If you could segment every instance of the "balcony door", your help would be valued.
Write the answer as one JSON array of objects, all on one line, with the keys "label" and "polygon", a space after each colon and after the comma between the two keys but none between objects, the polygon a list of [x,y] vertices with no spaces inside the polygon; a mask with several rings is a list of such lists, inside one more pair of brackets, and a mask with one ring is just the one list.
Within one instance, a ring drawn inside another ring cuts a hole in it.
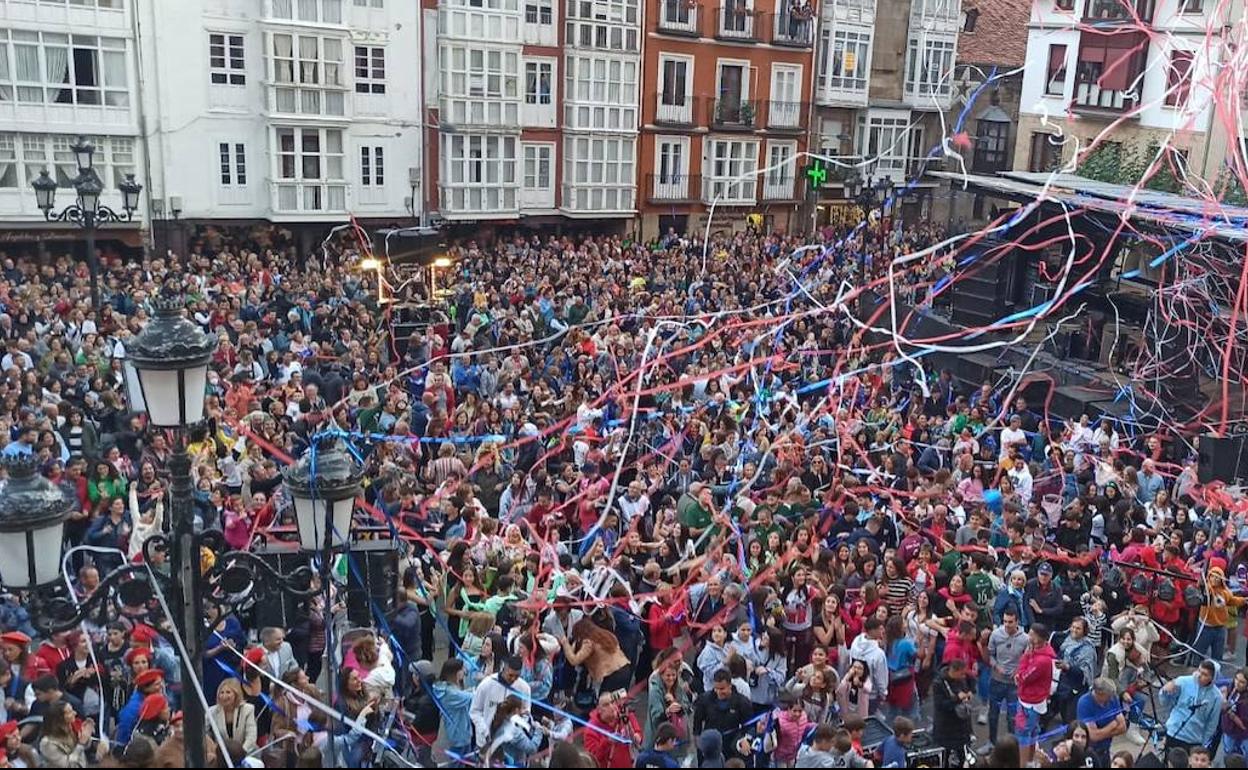
[{"label": "balcony door", "polygon": [[746,64],[724,63],[720,62],[719,66],[717,94],[716,117],[721,123],[742,123],[742,107],[748,95],[748,68]]},{"label": "balcony door", "polygon": [[774,127],[783,127],[794,128],[798,126],[800,117],[800,100],[802,71],[800,66],[792,66],[774,65],[772,72],[769,124]]}]

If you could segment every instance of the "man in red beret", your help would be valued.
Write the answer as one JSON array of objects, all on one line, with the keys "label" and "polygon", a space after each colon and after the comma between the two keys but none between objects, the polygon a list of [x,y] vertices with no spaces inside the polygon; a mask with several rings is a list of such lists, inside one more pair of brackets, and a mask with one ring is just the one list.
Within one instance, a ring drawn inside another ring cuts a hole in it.
[{"label": "man in red beret", "polygon": [[58,632],[51,635],[50,639],[42,643],[35,655],[49,671],[56,672],[62,662],[72,657],[73,651],[69,644],[70,632]]},{"label": "man in red beret", "polygon": [[115,744],[124,745],[129,742],[131,736],[140,720],[140,711],[145,700],[148,696],[156,694],[163,694],[164,686],[164,677],[159,669],[148,669],[134,678],[135,689],[129,700],[118,716],[117,730]]},{"label": "man in red beret", "polygon": [[168,700],[163,694],[155,693],[146,696],[142,702],[139,713],[139,722],[135,729],[135,734],[142,735],[152,739],[158,747],[166,741],[171,734],[170,721],[171,714]]}]

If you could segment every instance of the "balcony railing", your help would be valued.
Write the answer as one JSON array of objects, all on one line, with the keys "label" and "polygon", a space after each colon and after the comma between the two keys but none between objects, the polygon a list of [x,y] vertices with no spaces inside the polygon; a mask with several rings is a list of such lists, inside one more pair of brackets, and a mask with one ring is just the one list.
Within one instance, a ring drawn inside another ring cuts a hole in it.
[{"label": "balcony railing", "polygon": [[772,100],[766,103],[767,107],[766,127],[773,129],[802,131],[806,127],[809,102],[779,101]]},{"label": "balcony railing", "polygon": [[682,104],[664,104],[660,93],[658,101],[655,120],[656,124],[673,125],[695,125],[695,105],[697,101],[692,96],[684,95]]},{"label": "balcony railing", "polygon": [[1138,93],[1129,89],[1116,89],[1104,88],[1097,83],[1100,78],[1076,82],[1072,107],[1077,110],[1082,109],[1094,111],[1125,112],[1132,110],[1138,105],[1139,98]]},{"label": "balcony railing", "polygon": [[739,42],[759,42],[758,34],[762,13],[746,7],[741,3],[724,8],[716,8],[714,34],[718,39]]},{"label": "balcony railing", "polygon": [[758,101],[731,99],[715,99],[708,101],[710,107],[709,122],[712,127],[730,130],[752,130],[759,126]]},{"label": "balcony railing", "polygon": [[1137,15],[1141,22],[1150,23],[1153,19],[1156,0],[1088,0],[1085,10],[1084,20],[1088,22],[1134,22]]},{"label": "balcony railing", "polygon": [[[812,47],[814,38],[814,21],[813,12],[800,11],[794,8],[772,14],[772,33],[771,42],[776,45],[792,47]],[[801,6],[806,9],[811,6]]]},{"label": "balcony railing", "polygon": [[719,205],[754,205],[757,201],[757,190],[758,182],[756,176],[752,175],[744,179],[729,177],[703,177],[702,193],[703,201],[707,203],[715,202]]},{"label": "balcony railing", "polygon": [[700,19],[701,5],[688,3],[684,0],[660,0],[658,28],[660,32],[696,37],[700,35]]},{"label": "balcony railing", "polygon": [[648,199],[652,202],[664,202],[671,203],[696,201],[701,193],[702,185],[702,175],[676,174],[648,174],[646,189],[649,193]]},{"label": "balcony railing", "polygon": [[763,200],[773,201],[790,200],[796,200],[795,189],[795,178],[790,176],[779,180],[775,180],[768,176],[763,187]]}]

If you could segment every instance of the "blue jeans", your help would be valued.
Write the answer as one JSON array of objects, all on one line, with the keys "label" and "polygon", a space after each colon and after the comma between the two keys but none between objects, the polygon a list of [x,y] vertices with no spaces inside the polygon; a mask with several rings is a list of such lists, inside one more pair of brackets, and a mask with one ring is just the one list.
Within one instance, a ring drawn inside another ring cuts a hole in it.
[{"label": "blue jeans", "polygon": [[1023,706],[1022,709],[1022,715],[1024,719],[1024,723],[1022,728],[1018,733],[1018,738],[1021,746],[1035,746],[1036,739],[1040,732],[1040,721],[1041,715],[1036,711],[1031,708]]},{"label": "blue jeans", "polygon": [[991,676],[991,667],[987,665],[981,665],[979,669],[977,684],[977,695],[983,702],[988,703],[990,698],[990,689],[992,681]]},{"label": "blue jeans", "polygon": [[992,680],[989,689],[989,705],[988,718],[989,740],[992,744],[996,745],[998,734],[998,723],[1002,705],[1006,708],[1007,729],[1010,734],[1015,733],[1014,723],[1018,705],[1016,684]]},{"label": "blue jeans", "polygon": [[1227,639],[1227,629],[1223,626],[1217,626],[1205,625],[1192,647],[1198,656],[1207,657],[1220,664],[1224,653]]}]

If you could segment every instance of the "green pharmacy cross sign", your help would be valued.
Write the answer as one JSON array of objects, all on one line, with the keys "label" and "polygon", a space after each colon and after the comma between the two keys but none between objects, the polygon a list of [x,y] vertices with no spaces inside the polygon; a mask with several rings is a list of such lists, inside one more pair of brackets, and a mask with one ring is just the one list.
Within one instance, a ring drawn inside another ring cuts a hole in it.
[{"label": "green pharmacy cross sign", "polygon": [[820,189],[829,181],[829,172],[822,160],[814,160],[806,167],[805,174],[809,178],[811,189]]}]

